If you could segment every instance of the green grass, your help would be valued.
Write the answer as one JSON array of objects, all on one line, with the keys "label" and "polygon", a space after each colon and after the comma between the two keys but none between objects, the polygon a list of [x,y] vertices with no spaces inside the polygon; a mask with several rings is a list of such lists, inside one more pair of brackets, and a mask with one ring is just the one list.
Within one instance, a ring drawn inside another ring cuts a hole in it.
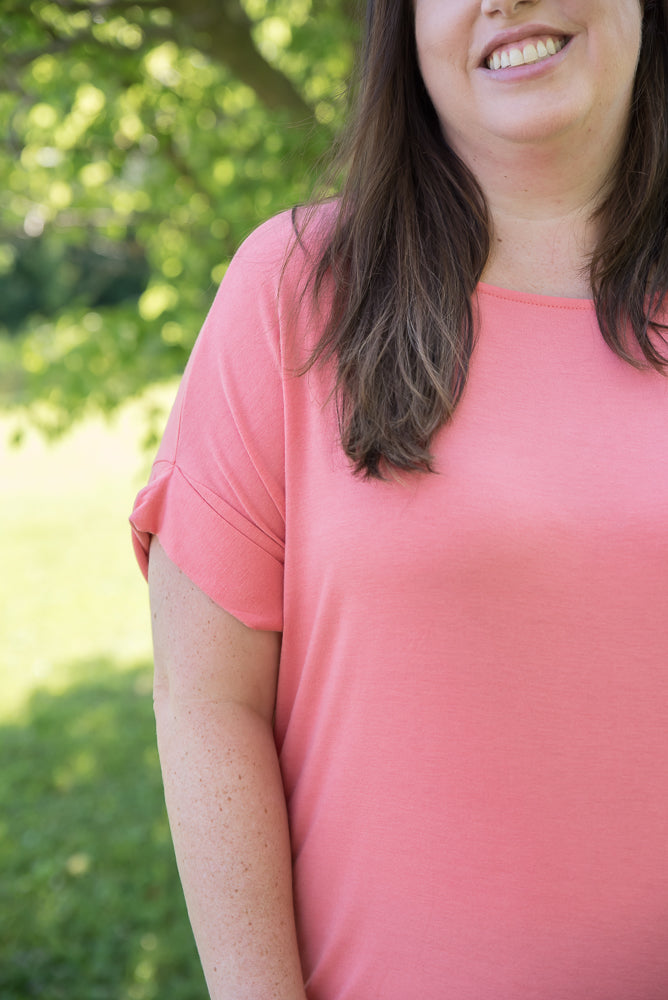
[{"label": "green grass", "polygon": [[0,513],[3,571],[0,575],[0,995],[3,1000],[142,1000],[158,996],[174,1000],[203,1000],[207,997],[178,881],[163,802],[152,715],[149,623],[146,588],[132,558],[127,519],[133,496],[145,478],[147,463],[136,446],[141,432],[137,408],[129,408],[112,428],[92,421],[52,448],[31,436],[19,452],[5,448],[7,421],[0,422]]}]

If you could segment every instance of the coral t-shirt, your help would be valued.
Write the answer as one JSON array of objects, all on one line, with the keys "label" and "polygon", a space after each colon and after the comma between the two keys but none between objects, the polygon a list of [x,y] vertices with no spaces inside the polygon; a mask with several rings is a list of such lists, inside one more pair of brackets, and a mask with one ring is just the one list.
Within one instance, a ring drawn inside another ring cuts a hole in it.
[{"label": "coral t-shirt", "polygon": [[283,631],[275,730],[290,819],[297,924],[308,997],[315,1000],[660,1000],[668,999],[668,378],[621,362],[602,341],[592,302],[530,295],[480,285],[474,303],[480,330],[464,395],[452,421],[433,440],[436,472],[367,482],[353,475],[339,444],[329,369],[293,373],[321,332],[321,318],[307,298],[299,309],[303,251],[284,257],[293,232],[289,215],[283,214],[253,233],[232,262],[189,362],[149,484],[140,494],[132,517],[138,556],[145,569],[149,533],[158,533],[169,556],[213,599],[251,627]]}]

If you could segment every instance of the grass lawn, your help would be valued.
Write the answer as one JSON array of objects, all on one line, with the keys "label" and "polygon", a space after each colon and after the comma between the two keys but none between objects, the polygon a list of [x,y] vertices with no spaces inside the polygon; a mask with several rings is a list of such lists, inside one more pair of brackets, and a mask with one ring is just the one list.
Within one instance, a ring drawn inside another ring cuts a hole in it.
[{"label": "grass lawn", "polygon": [[171,1000],[203,1000],[207,997],[179,886],[163,804],[152,713],[149,621],[146,587],[134,563],[126,520],[134,495],[145,479],[149,460],[140,453],[141,418],[137,407],[128,407],[111,427],[93,419],[51,448],[32,434],[17,452],[6,445],[9,420],[0,420],[0,528],[3,571],[0,575],[0,993],[1,1000],[141,1000],[158,996]]}]

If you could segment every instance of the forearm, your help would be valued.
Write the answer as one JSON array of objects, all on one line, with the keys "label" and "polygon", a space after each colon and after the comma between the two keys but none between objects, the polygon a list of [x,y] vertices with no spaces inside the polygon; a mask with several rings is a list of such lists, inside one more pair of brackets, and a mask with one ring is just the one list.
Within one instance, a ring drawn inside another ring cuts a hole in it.
[{"label": "forearm", "polygon": [[196,702],[174,708],[165,689],[156,691],[156,718],[167,805],[178,864],[189,913],[212,1000],[305,1000],[294,922],[290,848],[284,796],[271,728],[260,716],[248,708],[232,703],[213,704]]}]

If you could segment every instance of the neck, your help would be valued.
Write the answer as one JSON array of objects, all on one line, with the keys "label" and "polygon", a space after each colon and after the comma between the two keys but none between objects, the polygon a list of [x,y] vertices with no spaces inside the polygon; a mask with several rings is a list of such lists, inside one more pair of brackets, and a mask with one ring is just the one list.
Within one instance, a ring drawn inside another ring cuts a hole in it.
[{"label": "neck", "polygon": [[490,256],[482,278],[486,282],[515,290],[556,296],[586,298],[591,297],[588,269],[590,257],[598,237],[597,227],[592,218],[610,175],[610,165],[615,160],[606,150],[594,149],[587,156],[583,149],[562,151],[556,148],[537,150],[522,145],[503,156],[498,150],[485,152],[484,156],[469,158],[469,162],[486,196],[492,222],[492,239]]}]

